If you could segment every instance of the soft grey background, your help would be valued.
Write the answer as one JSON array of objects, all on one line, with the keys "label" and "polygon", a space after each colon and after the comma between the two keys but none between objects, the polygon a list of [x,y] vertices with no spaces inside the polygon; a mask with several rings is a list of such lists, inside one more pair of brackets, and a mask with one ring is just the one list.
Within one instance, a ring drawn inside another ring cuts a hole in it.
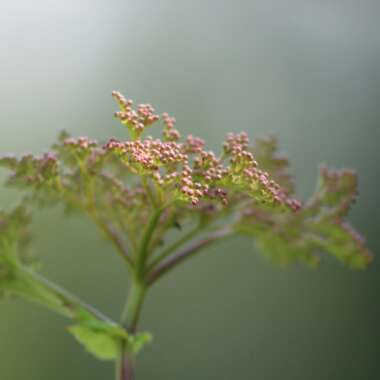
[{"label": "soft grey background", "polygon": [[[217,149],[228,131],[247,130],[253,137],[275,132],[293,163],[300,197],[304,198],[312,192],[319,163],[324,162],[337,167],[352,167],[360,172],[360,197],[351,215],[351,221],[367,236],[370,247],[376,252],[380,247],[379,171],[380,109],[380,40],[379,25],[380,5],[377,0],[348,1],[340,0],[183,1],[167,0],[146,1],[26,0],[19,1],[1,0],[0,8],[0,152],[42,151],[53,142],[59,130],[65,128],[75,135],[87,135],[101,139],[125,135],[111,115],[115,108],[110,91],[117,88],[137,101],[153,103],[160,112],[167,110],[177,117],[179,130],[207,138],[210,147]],[[377,380],[380,375],[379,351],[380,326],[380,273],[378,259],[365,273],[349,272],[330,259],[318,272],[302,268],[278,269],[254,253],[251,243],[237,239],[214,248],[161,282],[148,298],[143,317],[143,327],[154,332],[155,341],[139,358],[139,379],[186,380],[194,379],[321,380]],[[8,301],[0,305],[0,378],[6,380],[112,379],[112,365],[95,361],[64,331],[65,321],[38,308],[19,301]],[[35,251],[44,261],[44,272],[117,318],[124,298],[127,279],[115,254],[81,218],[65,219],[57,209],[39,213],[34,221]],[[9,207],[17,198],[8,190],[0,190],[0,207]]]}]

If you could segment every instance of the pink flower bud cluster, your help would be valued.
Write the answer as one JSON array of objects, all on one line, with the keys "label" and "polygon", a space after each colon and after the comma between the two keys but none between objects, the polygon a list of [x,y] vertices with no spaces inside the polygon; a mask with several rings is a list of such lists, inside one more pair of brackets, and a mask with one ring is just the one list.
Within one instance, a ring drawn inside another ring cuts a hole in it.
[{"label": "pink flower bud cluster", "polygon": [[52,152],[48,152],[43,155],[42,160],[41,162],[47,165],[52,163],[56,163],[58,161],[58,157],[57,157],[56,153]]},{"label": "pink flower bud cluster", "polygon": [[194,159],[194,167],[196,171],[197,169],[197,174],[204,178],[207,183],[220,181],[223,178],[229,174],[228,168],[223,167],[220,159],[218,159],[212,151],[208,151],[200,150],[197,155]]},{"label": "pink flower bud cluster", "polygon": [[57,155],[53,152],[47,152],[49,153],[45,153],[39,161],[39,165],[41,170],[41,174],[42,174],[47,177],[57,174],[58,166],[58,159]]},{"label": "pink flower bud cluster", "polygon": [[111,140],[105,145],[105,149],[113,150],[125,156],[132,163],[139,163],[144,168],[150,170],[157,170],[164,165],[182,162],[186,159],[186,155],[181,152],[181,146],[173,142],[163,142],[159,140],[149,137],[141,142],[141,140],[121,142],[116,140]]},{"label": "pink flower bud cluster", "polygon": [[[180,196],[196,205],[203,199],[218,199],[225,205],[228,200],[228,191],[230,183],[234,184],[238,183],[242,186],[241,190],[259,200],[264,201],[283,204],[295,210],[301,206],[296,200],[288,199],[286,193],[279,185],[269,178],[268,174],[258,168],[258,164],[249,150],[249,136],[244,132],[237,134],[229,134],[224,145],[225,155],[230,157],[230,167],[224,167],[221,159],[217,158],[213,152],[204,150],[204,140],[190,135],[183,144],[176,141],[180,138],[178,131],[174,129],[175,119],[164,112],[163,116],[164,128],[163,133],[165,138],[165,142],[149,137],[144,140],[138,140],[123,142],[112,140],[103,148],[119,153],[127,165],[138,173],[140,169],[144,175],[148,175],[158,184],[164,187],[171,185],[179,192]],[[121,110],[117,115],[121,120],[133,125],[136,130],[145,128],[147,120],[156,120],[153,108],[149,105],[139,105],[137,113],[131,109],[132,101],[125,99],[118,91],[112,94],[118,102]]]},{"label": "pink flower bud cluster", "polygon": [[186,142],[183,144],[183,148],[186,153],[200,153],[203,149],[205,145],[205,141],[203,139],[190,135],[186,138]]},{"label": "pink flower bud cluster", "polygon": [[187,158],[186,158],[180,177],[180,190],[183,195],[189,199],[193,205],[197,205],[202,197],[204,197],[209,189],[208,185],[204,184],[200,182],[194,181],[193,176],[193,171],[188,164]]},{"label": "pink flower bud cluster", "polygon": [[129,127],[135,133],[139,136],[143,131],[146,127],[154,123],[159,119],[159,115],[155,114],[154,108],[149,104],[139,104],[136,111],[132,107],[133,103],[131,99],[126,99],[120,92],[114,91],[111,93],[118,103],[120,108],[120,111],[115,112],[115,116],[125,125]]},{"label": "pink flower bud cluster", "polygon": [[181,136],[178,130],[177,131],[174,127],[176,120],[174,117],[170,117],[167,113],[163,113],[162,116],[163,121],[165,126],[163,132],[163,133],[165,140],[170,141],[175,141],[179,140]]},{"label": "pink flower bud cluster", "polygon": [[286,191],[279,186],[276,182],[270,179],[268,173],[258,168],[258,164],[253,155],[249,150],[249,140],[248,135],[244,132],[237,134],[230,133],[227,137],[224,147],[225,153],[229,155],[233,173],[235,174],[240,174],[247,182],[247,183],[256,188],[256,184],[262,192],[267,194],[275,203],[284,204],[294,210],[298,210],[301,206],[300,202],[294,199],[288,198]]},{"label": "pink flower bud cluster", "polygon": [[246,151],[249,145],[249,138],[246,132],[242,132],[237,134],[233,133],[229,133],[227,136],[225,143],[223,145],[225,152],[228,154],[235,152],[237,152]]},{"label": "pink flower bud cluster", "polygon": [[174,185],[174,188],[178,190],[183,197],[188,200],[194,205],[198,204],[200,200],[205,197],[210,199],[219,198],[226,203],[226,193],[220,189],[210,189],[208,182],[222,178],[221,174],[216,171],[216,164],[220,166],[213,154],[214,153],[201,152],[204,162],[208,160],[215,165],[209,168],[203,172],[198,164],[192,169],[189,164],[189,157],[184,151],[184,145],[174,142],[163,142],[149,137],[143,141],[138,140],[122,142],[115,140],[109,141],[103,148],[115,152],[123,157],[127,165],[132,166],[138,164],[140,170],[149,175],[158,185],[165,186]]},{"label": "pink flower bud cluster", "polygon": [[69,137],[64,140],[64,145],[69,146],[77,147],[86,150],[90,148],[96,147],[99,143],[95,140],[90,139],[86,137],[82,137],[76,138]]}]

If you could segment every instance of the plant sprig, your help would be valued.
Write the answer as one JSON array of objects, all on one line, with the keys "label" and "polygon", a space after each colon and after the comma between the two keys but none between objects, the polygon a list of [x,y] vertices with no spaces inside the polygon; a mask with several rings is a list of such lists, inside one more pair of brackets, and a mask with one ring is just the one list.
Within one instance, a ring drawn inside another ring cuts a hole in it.
[{"label": "plant sprig", "polygon": [[[157,123],[160,118],[150,104],[140,104],[134,110],[133,103],[118,92],[112,93],[121,109],[114,114],[129,131],[130,140],[122,141],[111,139],[103,144],[85,137],[73,138],[63,131],[49,152],[40,156],[28,155],[19,158],[8,156],[0,157],[0,165],[11,171],[7,184],[24,192],[23,206],[9,212],[0,214],[0,291],[37,302],[71,319],[74,323],[68,330],[96,357],[107,360],[117,360],[117,380],[133,379],[134,356],[150,338],[149,334],[136,332],[145,295],[152,285],[170,271],[205,248],[230,236],[240,235],[252,238],[261,252],[279,264],[305,263],[313,267],[319,265],[321,252],[335,256],[339,261],[354,269],[363,269],[371,262],[371,255],[362,237],[344,220],[357,193],[357,176],[351,171],[333,171],[322,166],[315,194],[303,206],[294,196],[294,183],[287,158],[278,156],[276,138],[258,139],[252,146],[246,133],[228,134],[219,155],[205,149],[205,141],[191,135],[182,141],[180,134],[175,128],[175,118],[163,113],[163,140],[143,136],[146,129]],[[131,288],[120,323],[116,323],[79,299],[41,276],[27,254],[29,212],[35,205],[46,207],[62,204],[67,211],[85,214],[98,228],[100,233],[110,242],[125,264],[131,279]],[[173,242],[170,238],[174,233],[179,236]]]}]

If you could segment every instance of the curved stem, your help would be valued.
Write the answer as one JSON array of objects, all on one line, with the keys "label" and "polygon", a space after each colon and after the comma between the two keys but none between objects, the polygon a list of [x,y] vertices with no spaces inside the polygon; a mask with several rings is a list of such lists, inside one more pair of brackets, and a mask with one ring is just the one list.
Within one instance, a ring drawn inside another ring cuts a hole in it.
[{"label": "curved stem", "polygon": [[155,258],[149,266],[148,268],[148,272],[152,270],[154,268],[167,257],[172,253],[190,240],[194,237],[202,230],[203,226],[203,225],[200,224],[191,230],[181,238],[169,246]]},{"label": "curved stem", "polygon": [[208,246],[230,235],[232,231],[229,226],[209,235],[205,238],[179,251],[172,256],[162,262],[148,275],[147,279],[147,283],[149,286],[156,282],[159,279],[166,273],[207,246]]},{"label": "curved stem", "polygon": [[152,216],[147,226],[143,236],[140,248],[138,253],[137,262],[136,273],[140,278],[144,275],[146,260],[148,256],[149,250],[149,245],[157,224],[163,211],[163,208],[159,208],[153,212]]},{"label": "curved stem", "polygon": [[127,263],[128,268],[129,270],[133,266],[133,262],[129,255],[128,254],[123,242],[121,238],[117,232],[110,226],[108,225],[104,222],[99,219],[96,215],[92,215],[93,218],[98,227],[102,230],[109,240],[115,245],[117,253],[118,253],[123,260]]}]

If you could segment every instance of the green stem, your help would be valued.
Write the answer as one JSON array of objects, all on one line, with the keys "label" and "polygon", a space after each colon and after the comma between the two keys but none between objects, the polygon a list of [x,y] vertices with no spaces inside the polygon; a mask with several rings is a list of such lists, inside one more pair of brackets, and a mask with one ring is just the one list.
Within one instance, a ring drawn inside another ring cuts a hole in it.
[{"label": "green stem", "polygon": [[154,195],[148,180],[146,177],[143,177],[142,182],[152,206],[156,209],[158,208],[158,206],[155,195]]},{"label": "green stem", "polygon": [[203,224],[200,224],[191,230],[181,238],[169,246],[155,258],[149,266],[148,268],[148,272],[149,272],[168,256],[197,235],[203,228]]},{"label": "green stem", "polygon": [[231,235],[231,229],[228,225],[226,227],[207,236],[203,239],[199,241],[195,242],[188,246],[178,251],[171,256],[159,263],[148,275],[146,280],[149,287],[158,280],[165,274],[168,272],[206,247],[222,239]]},{"label": "green stem", "polygon": [[[136,277],[132,281],[126,305],[122,315],[121,323],[126,328],[128,332],[132,334],[136,332],[137,326],[143,303],[146,290],[146,285]],[[128,346],[127,342],[123,342],[121,348],[121,352],[116,364],[116,380],[134,380],[135,378],[134,372],[135,364],[135,356]]]},{"label": "green stem", "polygon": [[136,271],[137,275],[140,279],[143,277],[145,269],[146,260],[148,256],[149,252],[149,246],[156,227],[159,221],[161,215],[163,211],[163,207],[154,211],[152,216],[146,228],[144,235],[142,239],[141,245],[138,253]]},{"label": "green stem", "polygon": [[132,281],[126,305],[122,315],[122,324],[130,333],[134,333],[136,330],[144,298],[146,290],[146,287],[144,283],[136,278]]}]

